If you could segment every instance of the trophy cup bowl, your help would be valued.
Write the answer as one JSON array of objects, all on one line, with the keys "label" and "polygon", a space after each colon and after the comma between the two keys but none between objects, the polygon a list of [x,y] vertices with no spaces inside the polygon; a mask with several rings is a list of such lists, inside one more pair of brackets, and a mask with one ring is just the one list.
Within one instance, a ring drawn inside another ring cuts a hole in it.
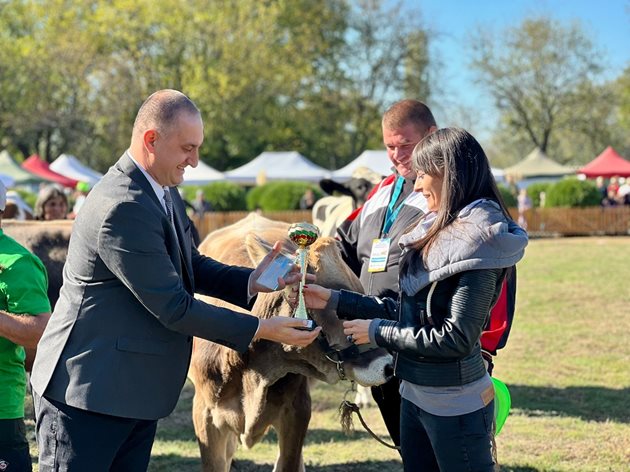
[{"label": "trophy cup bowl", "polygon": [[288,232],[289,237],[298,247],[303,248],[311,245],[320,235],[319,229],[313,224],[306,222],[302,222],[298,223],[295,223],[290,226]]}]

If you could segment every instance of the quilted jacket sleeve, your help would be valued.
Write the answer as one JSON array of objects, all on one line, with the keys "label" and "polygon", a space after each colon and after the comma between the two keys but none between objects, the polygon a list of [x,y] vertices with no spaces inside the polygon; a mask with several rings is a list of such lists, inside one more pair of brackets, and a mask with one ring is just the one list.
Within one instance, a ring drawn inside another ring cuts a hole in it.
[{"label": "quilted jacket sleeve", "polygon": [[389,320],[397,320],[398,306],[397,301],[391,298],[383,297],[370,296],[344,290],[340,290],[337,311],[339,318],[344,319],[370,319],[381,318]]},{"label": "quilted jacket sleeve", "polygon": [[442,326],[420,325],[418,316],[418,324],[402,326],[398,321],[382,320],[374,333],[377,345],[396,351],[404,351],[424,357],[445,358],[460,358],[470,353],[474,346],[478,342],[501,281],[502,269],[468,271],[462,274],[453,292],[447,313],[439,314],[443,321]]}]

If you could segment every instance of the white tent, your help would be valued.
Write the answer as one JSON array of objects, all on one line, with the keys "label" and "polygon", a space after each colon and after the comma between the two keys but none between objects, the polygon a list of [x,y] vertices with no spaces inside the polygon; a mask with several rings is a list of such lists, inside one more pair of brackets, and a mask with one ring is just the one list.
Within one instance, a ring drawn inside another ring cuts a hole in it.
[{"label": "white tent", "polygon": [[264,152],[248,163],[236,169],[225,172],[226,179],[234,182],[251,185],[257,183],[257,181],[294,180],[316,182],[324,178],[330,177],[330,171],[316,165],[300,154],[295,152]]},{"label": "white tent", "polygon": [[204,185],[211,182],[224,180],[225,178],[223,174],[199,160],[197,167],[194,168],[189,166],[185,168],[183,185]]},{"label": "white tent", "polygon": [[82,164],[77,158],[71,155],[62,154],[50,164],[50,169],[69,178],[88,183],[93,186],[98,182],[103,175]]},{"label": "white tent", "polygon": [[364,150],[358,157],[348,164],[332,173],[332,178],[339,181],[349,180],[356,169],[360,167],[366,167],[384,176],[391,174],[393,165],[388,156],[386,150]]},{"label": "white tent", "polygon": [[[383,176],[390,175],[393,171],[393,165],[387,154],[387,150],[365,150],[354,160],[345,166],[333,172],[331,177],[335,180],[343,182],[350,179],[354,171],[360,167],[366,167]],[[505,179],[503,170],[496,168],[491,168],[492,172],[497,182],[503,182]]]}]

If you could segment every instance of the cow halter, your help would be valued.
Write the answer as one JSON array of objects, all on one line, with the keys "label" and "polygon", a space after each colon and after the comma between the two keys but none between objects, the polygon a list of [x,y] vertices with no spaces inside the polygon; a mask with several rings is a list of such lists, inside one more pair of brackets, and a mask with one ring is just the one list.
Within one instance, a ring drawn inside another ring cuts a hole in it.
[{"label": "cow halter", "polygon": [[345,362],[355,359],[364,353],[377,349],[377,348],[367,346],[358,346],[354,344],[342,349],[335,349],[329,344],[325,335],[320,334],[317,339],[325,353],[327,359],[335,364],[340,380],[349,380],[346,375],[344,365]]},{"label": "cow halter", "polygon": [[[336,367],[340,380],[347,380],[347,378],[344,367],[344,362],[349,359],[354,358],[358,356],[358,349],[355,345],[350,346],[342,350],[336,350],[331,347],[326,338],[325,335],[320,334],[317,339],[325,354],[326,359],[334,363]],[[353,349],[357,351],[356,355],[349,352]]]},{"label": "cow halter", "polygon": [[[335,364],[340,380],[348,380],[344,366],[344,362],[354,359],[361,355],[363,353],[375,349],[371,347],[358,346],[353,344],[343,349],[334,349],[329,343],[325,335],[324,331],[321,331],[317,339],[325,355],[326,359]],[[292,300],[290,300],[285,290],[283,296],[285,302],[291,305]],[[307,310],[308,318],[314,321],[309,311]]]}]

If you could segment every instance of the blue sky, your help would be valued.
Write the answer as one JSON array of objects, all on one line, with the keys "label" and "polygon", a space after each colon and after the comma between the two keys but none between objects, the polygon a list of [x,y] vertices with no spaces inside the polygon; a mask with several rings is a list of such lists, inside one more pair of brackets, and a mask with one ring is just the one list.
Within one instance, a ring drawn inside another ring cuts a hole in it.
[{"label": "blue sky", "polygon": [[[468,127],[474,132],[484,135],[491,129],[496,118],[492,108],[492,101],[485,91],[474,83],[474,77],[468,68],[465,48],[467,35],[479,25],[499,33],[507,27],[516,26],[526,17],[545,15],[567,24],[578,19],[595,45],[602,53],[606,67],[603,78],[613,78],[619,75],[625,67],[630,66],[630,0],[506,0],[502,1],[494,0],[404,0],[406,9],[421,11],[424,25],[437,33],[433,38],[432,55],[443,64],[436,79],[441,93],[437,96],[445,106],[434,108],[440,125],[458,125]],[[468,109],[476,109],[480,111],[479,117],[462,117],[458,109],[459,104]],[[479,123],[465,123],[468,119]]]}]

